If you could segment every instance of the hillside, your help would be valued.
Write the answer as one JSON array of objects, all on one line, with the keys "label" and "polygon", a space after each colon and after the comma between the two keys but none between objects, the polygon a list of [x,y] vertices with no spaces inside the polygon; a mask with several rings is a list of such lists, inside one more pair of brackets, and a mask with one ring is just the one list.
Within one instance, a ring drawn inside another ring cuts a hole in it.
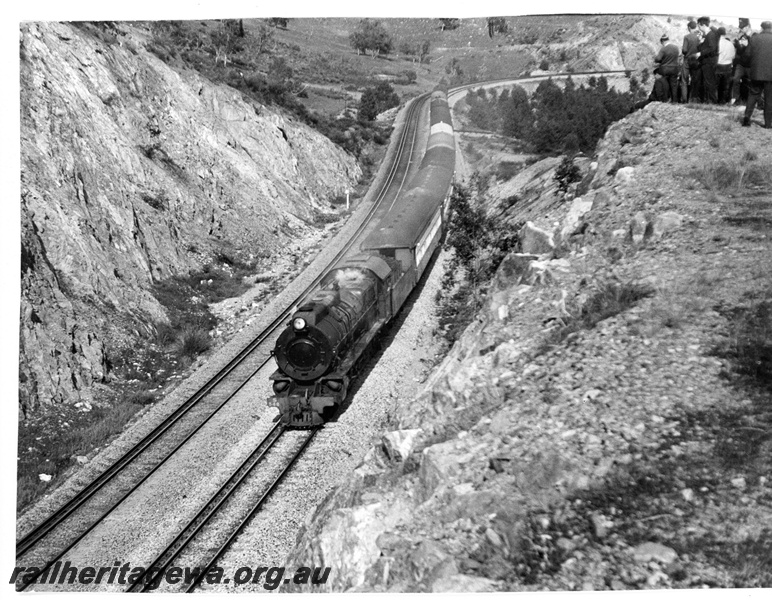
[{"label": "hillside", "polygon": [[[441,31],[438,19],[383,19],[394,40],[394,52],[377,58],[355,53],[348,38],[359,19],[290,19],[287,28],[271,28],[269,42],[257,59],[235,51],[225,60],[213,43],[224,21],[157,23],[23,23],[20,32],[21,132],[21,284],[19,388],[19,505],[55,486],[123,428],[135,413],[159,401],[226,339],[241,331],[314,255],[348,214],[340,202],[349,189],[356,204],[387,140],[390,121],[367,127],[344,114],[354,113],[363,91],[377,81],[391,81],[403,102],[443,81],[457,83],[519,75],[548,62],[550,70],[648,68],[663,29],[680,36],[684,18],[621,15],[605,17],[564,16],[507,18],[509,32],[488,36],[486,19],[463,19],[457,29]],[[551,225],[567,208],[540,185],[551,180],[556,160],[538,162],[512,180],[511,165],[536,161],[538,155],[512,157],[511,140],[498,139],[495,156],[474,145],[474,132],[461,138],[471,170],[481,168],[492,185],[486,206],[514,226],[527,217]],[[710,138],[694,133],[709,153],[727,148],[725,138],[741,147],[740,136],[719,119]],[[761,146],[748,155],[738,189],[752,182],[767,155]],[[609,150],[612,154],[635,148],[651,133],[647,124]],[[401,48],[429,42],[429,53],[421,63]],[[247,37],[265,30],[264,19],[244,20]],[[711,181],[709,171],[694,177],[680,175],[676,183]],[[526,339],[541,328],[512,330],[513,340]],[[510,203],[518,193],[531,202],[527,211]],[[677,131],[681,150],[695,141]],[[422,419],[405,416],[402,427],[412,427]],[[691,132],[688,115],[675,120]],[[613,258],[624,250],[596,250]],[[657,146],[645,159],[664,156]],[[613,169],[632,164],[621,158]],[[549,313],[548,323],[562,322]]]},{"label": "hillside", "polygon": [[[770,194],[772,149],[762,127],[741,130],[737,111],[654,104],[612,125],[584,170],[581,197],[562,199],[550,174],[557,161],[549,158],[490,188],[480,199],[505,222],[533,221],[521,230],[521,248],[502,261],[483,309],[415,396],[395,398],[394,430],[384,432],[347,483],[332,492],[308,520],[286,564],[332,564],[337,578],[327,584],[328,591],[507,591],[749,587],[772,586],[772,490],[769,477],[772,453],[772,198]],[[427,355],[442,343],[423,343]],[[495,205],[516,193],[520,201]]]},{"label": "hillside", "polygon": [[152,337],[154,326],[167,320],[165,310],[151,292],[154,284],[201,268],[220,255],[250,263],[254,273],[266,268],[265,259],[289,242],[306,236],[316,213],[328,209],[330,200],[355,184],[362,171],[354,160],[321,135],[273,110],[248,101],[228,87],[214,85],[192,73],[174,71],[146,50],[144,31],[124,25],[108,35],[67,24],[23,25],[21,73],[22,237],[21,410],[33,410],[37,404],[91,400],[93,383],[108,383],[121,362],[120,351]]},{"label": "hillside", "polygon": [[[442,31],[439,19],[387,19],[382,21],[393,40],[393,53],[376,59],[353,52],[348,38],[359,19],[290,19],[287,28],[267,28],[263,19],[244,20],[245,35],[267,36],[264,53],[250,58],[235,51],[219,64],[214,42],[224,26],[220,21],[187,22],[175,31],[160,24],[24,24],[21,43],[23,292],[20,375],[21,417],[40,404],[93,400],[93,386],[132,376],[125,351],[141,339],[151,342],[158,324],[169,323],[171,307],[161,305],[155,286],[210,269],[225,270],[225,277],[260,274],[277,248],[314,233],[305,225],[329,209],[329,202],[353,186],[374,160],[363,148],[362,134],[333,118],[356,104],[363,89],[378,78],[394,81],[402,100],[431,88],[444,78],[460,82],[519,75],[548,58],[554,68],[637,68],[654,47],[665,18],[623,15],[605,18],[569,16],[507,18],[509,32],[489,37],[485,19],[462,19],[456,29]],[[251,92],[252,77],[271,69],[274,63],[286,65],[293,92]],[[401,50],[428,42],[429,53],[422,64]],[[312,125],[357,154],[358,163],[304,124]],[[410,71],[417,73],[415,83],[397,83]],[[149,368],[169,367],[151,359]],[[568,48],[565,63],[554,62]]]}]

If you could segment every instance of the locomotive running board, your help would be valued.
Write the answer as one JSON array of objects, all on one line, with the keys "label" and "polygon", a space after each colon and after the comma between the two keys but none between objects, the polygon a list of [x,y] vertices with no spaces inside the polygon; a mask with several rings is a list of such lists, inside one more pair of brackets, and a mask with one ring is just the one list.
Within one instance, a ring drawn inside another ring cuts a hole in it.
[{"label": "locomotive running board", "polygon": [[380,319],[375,322],[371,328],[357,343],[350,352],[347,353],[347,357],[336,371],[336,373],[343,373],[348,374],[350,369],[376,336],[386,321],[386,319]]}]

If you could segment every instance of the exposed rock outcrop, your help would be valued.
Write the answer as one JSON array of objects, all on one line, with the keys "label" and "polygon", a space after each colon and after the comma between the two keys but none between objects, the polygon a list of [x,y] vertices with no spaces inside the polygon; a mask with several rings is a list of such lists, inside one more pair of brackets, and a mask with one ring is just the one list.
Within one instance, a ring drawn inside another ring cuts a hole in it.
[{"label": "exposed rock outcrop", "polygon": [[[769,432],[758,425],[770,419],[768,393],[735,373],[728,354],[716,353],[738,327],[735,315],[751,303],[769,319],[770,222],[769,169],[772,152],[760,127],[746,135],[729,114],[707,113],[699,121],[684,107],[654,104],[612,125],[599,147],[594,178],[582,201],[592,205],[577,219],[570,205],[553,202],[554,192],[534,196],[518,215],[517,203],[504,209],[514,220],[533,220],[536,227],[561,233],[561,245],[551,254],[512,254],[503,261],[493,281],[487,304],[427,381],[420,395],[400,403],[396,420],[403,430],[423,430],[410,455],[390,463],[382,460],[371,477],[354,479],[333,493],[351,509],[379,500],[392,507],[403,501],[403,512],[379,536],[381,552],[352,587],[345,570],[335,591],[565,590],[769,586],[768,572],[723,560],[727,548],[741,548],[756,562],[768,557]],[[334,515],[322,508],[299,536],[297,550],[288,558],[287,565],[310,563],[317,556]],[[760,183],[706,190],[699,183],[706,159],[728,172],[753,172]],[[699,138],[706,131],[721,138],[722,147]],[[642,144],[624,142],[631,130],[642,133]],[[756,427],[755,443],[739,444]],[[530,218],[533,205],[541,205],[543,212]]]},{"label": "exposed rock outcrop", "polygon": [[110,353],[117,345],[130,346],[140,330],[166,317],[149,290],[153,283],[200,266],[206,257],[225,249],[263,258],[301,233],[314,209],[352,185],[362,173],[354,159],[324,137],[280,113],[249,100],[230,87],[214,85],[193,72],[175,71],[144,48],[149,33],[140,27],[120,24],[103,36],[95,26],[58,23],[24,23],[21,28],[21,133],[22,273],[20,381],[21,409],[28,410],[40,402],[73,401],[88,395],[94,383],[110,380]]}]

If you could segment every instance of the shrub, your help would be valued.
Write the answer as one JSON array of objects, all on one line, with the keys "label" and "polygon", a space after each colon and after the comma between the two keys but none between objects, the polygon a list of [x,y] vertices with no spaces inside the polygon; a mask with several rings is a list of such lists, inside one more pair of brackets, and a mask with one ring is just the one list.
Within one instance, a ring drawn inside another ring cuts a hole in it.
[{"label": "shrub", "polygon": [[473,205],[471,189],[459,185],[454,190],[450,200],[451,213],[444,247],[453,249],[453,255],[447,265],[438,297],[438,329],[448,342],[453,343],[478,312],[485,298],[490,280],[506,254],[515,250],[519,242],[517,235],[519,228],[487,216],[481,207]]},{"label": "shrub", "polygon": [[399,105],[399,97],[388,82],[380,82],[374,86],[369,87],[364,91],[360,100],[358,114],[360,121],[371,121],[380,113],[391,108]]},{"label": "shrub", "polygon": [[591,329],[604,320],[621,313],[629,309],[642,299],[654,295],[655,291],[651,286],[632,283],[617,283],[613,282],[600,284],[594,293],[574,312],[563,320],[562,326],[550,333],[545,340],[541,351],[545,351],[563,340],[570,334],[583,329]]},{"label": "shrub", "polygon": [[181,333],[179,341],[180,347],[179,351],[181,355],[193,358],[207,351],[211,346],[211,338],[205,329],[193,327],[186,327]]},{"label": "shrub", "polygon": [[729,319],[729,340],[716,348],[713,354],[730,359],[733,363],[736,372],[747,377],[748,381],[772,392],[772,292],[767,292],[762,299],[753,302],[748,306],[743,306],[723,311]]},{"label": "shrub", "polygon": [[772,182],[772,175],[767,167],[760,165],[756,163],[756,155],[752,152],[746,152],[741,159],[721,159],[715,160],[696,168],[693,175],[696,180],[701,183],[709,190],[718,192],[741,191],[750,187],[768,187]]},{"label": "shrub", "polygon": [[561,162],[557,168],[554,175],[554,179],[558,184],[558,193],[564,195],[567,193],[571,185],[581,179],[580,170],[574,163],[573,157],[569,156],[564,156]]}]

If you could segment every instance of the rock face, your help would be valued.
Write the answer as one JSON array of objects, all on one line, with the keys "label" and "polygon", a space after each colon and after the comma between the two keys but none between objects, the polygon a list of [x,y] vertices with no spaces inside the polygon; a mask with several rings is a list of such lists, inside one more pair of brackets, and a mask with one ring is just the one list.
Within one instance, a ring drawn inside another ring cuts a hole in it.
[{"label": "rock face", "polygon": [[244,97],[235,89],[215,85],[192,72],[176,72],[144,48],[149,33],[137,27],[121,24],[104,36],[94,29],[59,23],[24,23],[20,33],[22,274],[20,349],[20,406],[24,412],[41,403],[73,401],[89,395],[92,384],[110,380],[109,348],[116,340],[137,334],[146,324],[165,320],[164,311],[149,292],[150,285],[173,275],[186,273],[223,248],[263,258],[299,234],[315,208],[352,185],[361,174],[355,160],[316,132]]},{"label": "rock face", "polygon": [[[354,477],[333,492],[300,535],[286,565],[317,564],[342,508],[360,516],[378,500],[385,527],[376,540],[380,555],[372,550],[371,533],[344,551],[352,560],[332,562],[340,571],[333,591],[516,591],[677,588],[710,586],[769,586],[768,569],[746,574],[746,562],[732,565],[720,558],[727,548],[740,548],[759,564],[770,555],[764,534],[769,526],[769,435],[758,425],[770,418],[767,397],[740,385],[729,360],[710,350],[737,328],[733,317],[710,307],[743,307],[750,297],[763,298],[768,310],[772,203],[765,186],[708,193],[698,182],[705,164],[768,173],[772,150],[760,127],[752,138],[724,113],[716,112],[697,120],[684,107],[654,103],[612,125],[598,147],[593,178],[577,203],[558,202],[542,167],[532,172],[546,184],[544,193],[500,208],[512,220],[562,234],[554,253],[512,253],[503,260],[490,286],[486,303],[415,397],[400,400],[394,415],[399,431],[387,435],[397,441],[421,428],[415,444],[390,462],[376,445]],[[724,457],[729,440],[748,436],[758,427],[759,449],[729,464]],[[740,426],[704,427],[735,410]],[[726,155],[727,147],[748,151],[745,165]],[[720,137],[722,146],[702,139],[703,134]],[[645,138],[641,144],[628,142],[632,132]],[[404,503],[396,517],[387,509]]]}]

